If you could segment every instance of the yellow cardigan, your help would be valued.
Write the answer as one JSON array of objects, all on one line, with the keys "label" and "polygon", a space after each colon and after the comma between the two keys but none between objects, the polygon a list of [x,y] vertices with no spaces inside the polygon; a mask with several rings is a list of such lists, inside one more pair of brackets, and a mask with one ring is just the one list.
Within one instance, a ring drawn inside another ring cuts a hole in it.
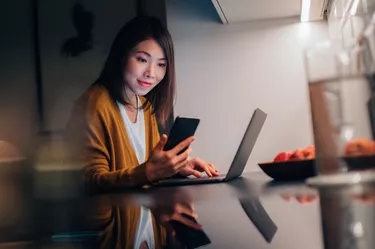
[{"label": "yellow cardigan", "polygon": [[[145,173],[145,166],[140,164],[128,138],[126,130],[120,111],[116,102],[110,97],[109,93],[105,87],[98,84],[94,84],[77,100],[73,108],[72,113],[67,125],[66,136],[70,160],[74,160],[74,163],[79,163],[84,168],[84,176],[85,182],[90,188],[107,189],[122,187],[140,187],[149,183]],[[146,158],[148,158],[150,152],[158,142],[160,137],[155,116],[152,112],[152,107],[144,111],[146,146]],[[141,100],[144,104],[145,99],[142,96]]]}]

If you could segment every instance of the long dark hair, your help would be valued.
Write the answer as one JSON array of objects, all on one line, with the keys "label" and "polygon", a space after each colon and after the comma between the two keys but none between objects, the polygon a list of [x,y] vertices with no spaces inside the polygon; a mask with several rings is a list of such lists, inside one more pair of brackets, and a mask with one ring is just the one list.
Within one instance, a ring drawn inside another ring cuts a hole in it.
[{"label": "long dark hair", "polygon": [[172,110],[175,93],[175,79],[174,50],[171,35],[158,18],[146,16],[137,16],[123,26],[117,35],[112,45],[111,49],[100,76],[95,83],[101,84],[107,88],[112,98],[117,101],[125,105],[130,104],[123,94],[124,87],[123,72],[125,68],[127,59],[131,51],[141,42],[150,39],[154,39],[160,46],[163,50],[167,61],[166,73],[162,81],[146,95],[146,101],[143,106],[146,110],[152,106],[154,112],[157,116],[159,122],[164,125],[168,118]]}]

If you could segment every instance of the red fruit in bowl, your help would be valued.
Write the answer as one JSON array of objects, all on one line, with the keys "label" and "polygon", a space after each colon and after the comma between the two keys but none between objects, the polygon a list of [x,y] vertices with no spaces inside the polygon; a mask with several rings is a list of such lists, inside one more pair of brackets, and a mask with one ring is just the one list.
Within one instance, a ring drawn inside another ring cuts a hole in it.
[{"label": "red fruit in bowl", "polygon": [[304,149],[303,150],[304,158],[307,159],[314,159],[315,157],[315,147],[316,146],[313,145],[309,146]]},{"label": "red fruit in bowl", "polygon": [[345,155],[349,156],[353,156],[368,155],[374,154],[374,142],[366,138],[357,138],[359,139],[355,139],[348,142],[347,143],[345,147]]},{"label": "red fruit in bowl", "polygon": [[297,160],[304,159],[305,155],[304,157],[304,153],[302,149],[298,149],[296,150],[291,154],[290,159],[291,160]]},{"label": "red fruit in bowl", "polygon": [[283,152],[279,153],[274,159],[274,162],[286,161],[289,160],[291,154],[288,152]]}]

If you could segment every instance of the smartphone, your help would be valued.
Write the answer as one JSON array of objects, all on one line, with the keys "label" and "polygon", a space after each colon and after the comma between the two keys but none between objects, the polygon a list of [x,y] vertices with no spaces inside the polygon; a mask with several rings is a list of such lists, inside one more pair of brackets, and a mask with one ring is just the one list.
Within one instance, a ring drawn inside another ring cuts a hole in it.
[{"label": "smartphone", "polygon": [[[200,121],[200,119],[183,117],[177,116],[179,117],[176,117],[175,121],[172,127],[166,144],[164,147],[165,151],[169,150],[173,148],[181,142],[189,137],[194,135]],[[177,154],[179,154],[183,153],[188,147],[186,147]]]},{"label": "smartphone", "polygon": [[[203,230],[197,230],[186,225],[178,221],[172,220],[169,223],[175,231],[175,235],[178,241],[187,248],[190,249],[197,248],[211,243],[211,241]],[[184,214],[181,215],[195,223],[197,223],[197,222],[194,217]]]}]

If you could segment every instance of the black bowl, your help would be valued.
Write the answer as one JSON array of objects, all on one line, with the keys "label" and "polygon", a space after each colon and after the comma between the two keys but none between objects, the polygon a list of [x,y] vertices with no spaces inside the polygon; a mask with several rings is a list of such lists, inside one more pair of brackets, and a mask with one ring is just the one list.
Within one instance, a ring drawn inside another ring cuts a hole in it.
[{"label": "black bowl", "polygon": [[[315,160],[311,159],[312,160],[299,160],[276,162],[258,163],[263,172],[275,180],[280,181],[298,181],[307,179],[307,178],[315,176],[316,174]],[[352,156],[348,157],[344,157],[342,158],[347,164],[349,168],[349,171],[356,170],[362,170],[371,169],[371,168],[375,169],[375,156]]]},{"label": "black bowl", "polygon": [[298,160],[294,161],[290,161],[262,163],[257,163],[263,171],[265,173],[269,176],[275,180],[284,181],[296,181],[305,179],[316,175],[315,168],[315,160]]}]

